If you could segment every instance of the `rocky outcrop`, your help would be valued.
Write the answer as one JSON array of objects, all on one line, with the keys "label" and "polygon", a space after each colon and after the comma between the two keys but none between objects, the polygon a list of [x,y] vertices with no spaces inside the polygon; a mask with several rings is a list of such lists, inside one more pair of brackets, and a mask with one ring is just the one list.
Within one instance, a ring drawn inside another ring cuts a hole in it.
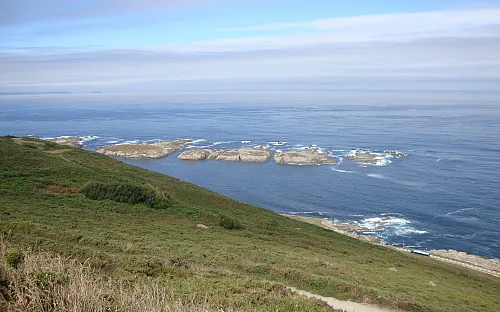
[{"label": "rocky outcrop", "polygon": [[260,148],[242,148],[238,150],[240,159],[240,161],[247,162],[268,162],[271,157],[272,153],[268,150]]},{"label": "rocky outcrop", "polygon": [[365,152],[357,150],[356,150],[354,154],[346,156],[346,158],[350,160],[355,161],[366,164],[376,164],[381,160],[388,157],[389,158],[400,158],[408,155],[398,151],[387,150],[382,153],[370,152]]},{"label": "rocky outcrop", "polygon": [[215,159],[219,154],[220,153],[214,150],[189,150],[182,153],[178,156],[178,159],[183,160],[196,160]]},{"label": "rocky outcrop", "polygon": [[63,137],[59,137],[51,139],[47,139],[47,141],[55,142],[55,143],[59,144],[73,147],[78,148],[82,148],[81,139],[80,137],[66,136],[61,136]]},{"label": "rocky outcrop", "polygon": [[385,150],[384,153],[385,153],[392,156],[394,158],[401,158],[407,156],[407,154],[397,151],[389,150]]},{"label": "rocky outcrop", "polygon": [[238,150],[223,150],[222,152],[221,150],[216,158],[216,160],[233,161],[240,161],[240,155]]},{"label": "rocky outcrop", "polygon": [[224,150],[220,151],[210,150],[189,150],[184,152],[178,156],[178,159],[185,160],[197,160],[214,159],[224,161],[236,161],[249,162],[267,162],[271,157],[271,152],[263,148],[242,148],[238,150]]},{"label": "rocky outcrop", "polygon": [[324,153],[320,153],[315,151],[287,151],[285,152],[281,152],[274,155],[274,159],[277,164],[300,165],[312,165],[331,164],[335,163],[333,159]]},{"label": "rocky outcrop", "polygon": [[380,160],[382,156],[378,154],[369,152],[363,152],[358,150],[352,155],[350,155],[346,156],[347,159],[367,164],[375,164]]},{"label": "rocky outcrop", "polygon": [[165,157],[171,154],[181,150],[186,147],[186,143],[190,142],[190,140],[176,140],[178,141],[161,142],[150,144],[122,144],[110,146],[106,146],[101,148],[97,150],[97,152],[110,156],[126,158],[139,159],[156,159]]}]

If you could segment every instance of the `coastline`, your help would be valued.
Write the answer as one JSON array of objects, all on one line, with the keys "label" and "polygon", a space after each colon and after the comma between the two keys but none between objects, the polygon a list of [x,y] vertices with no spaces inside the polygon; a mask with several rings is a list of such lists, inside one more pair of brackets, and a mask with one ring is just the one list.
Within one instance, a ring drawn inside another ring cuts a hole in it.
[{"label": "coastline", "polygon": [[[430,254],[430,258],[447,263],[461,266],[486,274],[500,278],[500,259],[490,259],[454,250],[426,250],[424,251]],[[359,234],[354,231],[369,230],[358,226],[345,223],[335,223],[326,218],[319,218],[284,214],[280,214],[292,219],[312,224],[353,238],[402,252],[412,252],[412,249],[403,248],[385,244],[383,242],[380,238]]]}]

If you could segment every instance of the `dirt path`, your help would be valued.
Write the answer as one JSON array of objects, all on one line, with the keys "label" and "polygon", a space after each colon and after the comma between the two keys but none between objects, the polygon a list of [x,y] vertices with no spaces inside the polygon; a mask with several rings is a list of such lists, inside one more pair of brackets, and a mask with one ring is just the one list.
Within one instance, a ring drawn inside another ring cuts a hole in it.
[{"label": "dirt path", "polygon": [[347,312],[395,312],[399,311],[385,308],[381,308],[373,305],[366,304],[340,300],[330,297],[325,297],[318,295],[302,290],[297,289],[293,287],[286,287],[291,290],[291,291],[303,296],[310,298],[314,298],[323,301],[333,308],[339,310]]}]

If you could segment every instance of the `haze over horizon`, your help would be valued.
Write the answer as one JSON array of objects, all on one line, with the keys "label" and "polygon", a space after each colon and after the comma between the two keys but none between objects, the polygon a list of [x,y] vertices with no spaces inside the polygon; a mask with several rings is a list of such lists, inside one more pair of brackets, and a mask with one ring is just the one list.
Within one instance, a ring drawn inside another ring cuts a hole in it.
[{"label": "haze over horizon", "polygon": [[500,1],[456,1],[448,0],[408,2],[404,1],[358,1],[354,2],[318,0],[312,1],[257,0],[250,3],[233,0],[215,0],[165,1],[155,0],[64,1],[4,0],[0,4],[0,92],[45,92],[50,91],[89,92],[97,90],[107,92],[144,92],[170,90],[308,89],[312,90],[377,88],[384,89],[459,89],[498,90],[500,79]]}]

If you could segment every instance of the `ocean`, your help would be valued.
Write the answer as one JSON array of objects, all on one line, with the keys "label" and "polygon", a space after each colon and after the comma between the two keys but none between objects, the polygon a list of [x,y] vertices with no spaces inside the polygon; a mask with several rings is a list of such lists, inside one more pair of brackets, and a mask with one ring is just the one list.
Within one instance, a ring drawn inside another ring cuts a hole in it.
[{"label": "ocean", "polygon": [[[267,163],[236,163],[212,160],[198,161],[181,161],[176,158],[178,153],[159,160],[121,160],[127,163],[170,175],[231,197],[281,213],[326,218],[361,225],[388,244],[425,249],[453,249],[486,257],[500,258],[500,91],[346,91],[230,92],[131,94],[92,94],[0,96],[0,135],[32,135],[45,138],[67,135],[84,137],[84,149],[93,150],[105,145],[121,143],[150,142],[188,138],[192,140],[188,148],[210,148],[221,149],[263,145],[274,151],[297,150],[313,147],[330,154],[337,162],[333,165],[311,166],[278,165],[271,161]],[[375,165],[361,165],[344,158],[356,149],[368,151],[398,150],[408,155],[400,159],[383,158]]]}]

